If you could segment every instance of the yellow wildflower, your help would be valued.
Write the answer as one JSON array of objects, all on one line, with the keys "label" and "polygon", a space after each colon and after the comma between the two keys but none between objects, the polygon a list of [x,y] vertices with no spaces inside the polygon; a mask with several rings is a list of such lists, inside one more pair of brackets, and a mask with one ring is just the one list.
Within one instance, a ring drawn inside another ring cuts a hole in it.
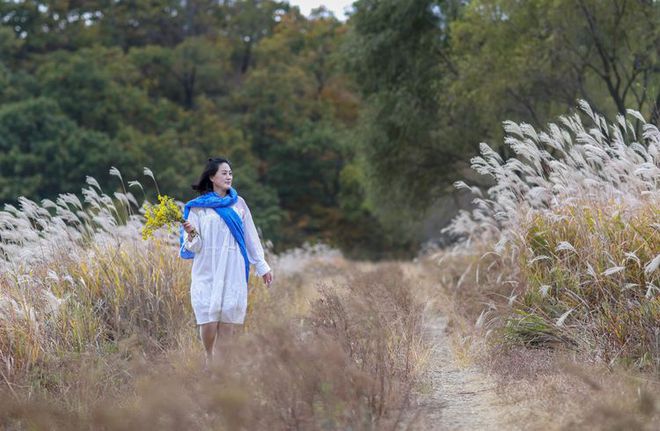
[{"label": "yellow wildflower", "polygon": [[142,231],[142,236],[144,240],[150,238],[156,230],[166,225],[171,230],[173,229],[173,225],[184,221],[183,216],[180,209],[173,199],[165,195],[158,195],[159,205],[152,205],[146,204],[146,209],[145,214],[146,222]]}]

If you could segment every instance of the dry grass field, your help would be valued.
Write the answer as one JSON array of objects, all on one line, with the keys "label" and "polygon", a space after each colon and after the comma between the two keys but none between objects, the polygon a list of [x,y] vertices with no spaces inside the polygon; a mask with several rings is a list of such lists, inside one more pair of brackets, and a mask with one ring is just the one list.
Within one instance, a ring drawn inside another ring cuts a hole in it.
[{"label": "dry grass field", "polygon": [[391,429],[658,429],[660,425],[660,193],[660,131],[633,113],[611,125],[583,105],[584,114],[565,117],[542,133],[525,124],[506,123],[507,143],[518,157],[506,160],[484,145],[473,166],[493,182],[486,192],[458,183],[478,194],[473,211],[462,213],[447,230],[460,240],[454,248],[432,251],[411,262],[353,262],[324,246],[308,247],[269,257],[277,281],[268,289],[252,275],[246,325],[219,341],[217,360],[209,374],[202,371],[203,354],[189,301],[190,262],[178,259],[176,235],[163,231],[147,242],[140,237],[143,220],[136,198],[128,191],[107,196],[90,177],[81,201],[69,194],[37,203],[21,198],[19,209],[8,205],[0,214],[0,425],[5,429],[215,429],[219,430],[326,429],[384,430]]}]

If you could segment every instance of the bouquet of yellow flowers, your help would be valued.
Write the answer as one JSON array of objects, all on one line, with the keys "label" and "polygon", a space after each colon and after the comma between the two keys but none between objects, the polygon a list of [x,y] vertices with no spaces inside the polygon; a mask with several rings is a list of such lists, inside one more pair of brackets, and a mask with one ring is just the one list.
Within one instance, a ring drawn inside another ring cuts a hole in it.
[{"label": "bouquet of yellow flowers", "polygon": [[185,221],[180,209],[173,199],[165,195],[158,194],[159,205],[151,205],[147,204],[145,214],[146,222],[142,231],[142,236],[144,240],[149,239],[154,233],[158,229],[166,225],[171,231],[174,225]]}]

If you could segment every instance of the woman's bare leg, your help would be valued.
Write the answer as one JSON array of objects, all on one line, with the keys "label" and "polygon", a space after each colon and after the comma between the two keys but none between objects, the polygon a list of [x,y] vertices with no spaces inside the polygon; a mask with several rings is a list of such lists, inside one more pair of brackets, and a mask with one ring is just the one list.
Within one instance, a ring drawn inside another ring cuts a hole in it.
[{"label": "woman's bare leg", "polygon": [[219,322],[212,322],[200,325],[200,336],[203,342],[205,348],[206,354],[206,361],[205,363],[207,367],[211,364],[213,358],[214,346],[218,333]]},{"label": "woman's bare leg", "polygon": [[233,341],[234,336],[236,332],[235,330],[237,325],[233,324],[225,323],[218,323],[218,337],[221,341],[215,344],[219,347],[220,354],[223,356],[223,361],[229,359],[229,349]]}]

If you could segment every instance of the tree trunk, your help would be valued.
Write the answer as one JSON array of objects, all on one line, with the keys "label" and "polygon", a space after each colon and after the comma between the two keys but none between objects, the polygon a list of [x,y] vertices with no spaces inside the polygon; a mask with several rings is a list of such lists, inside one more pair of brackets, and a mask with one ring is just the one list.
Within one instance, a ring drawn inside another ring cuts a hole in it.
[{"label": "tree trunk", "polygon": [[657,95],[653,105],[651,113],[650,122],[651,123],[659,127],[660,127],[660,91]]}]

